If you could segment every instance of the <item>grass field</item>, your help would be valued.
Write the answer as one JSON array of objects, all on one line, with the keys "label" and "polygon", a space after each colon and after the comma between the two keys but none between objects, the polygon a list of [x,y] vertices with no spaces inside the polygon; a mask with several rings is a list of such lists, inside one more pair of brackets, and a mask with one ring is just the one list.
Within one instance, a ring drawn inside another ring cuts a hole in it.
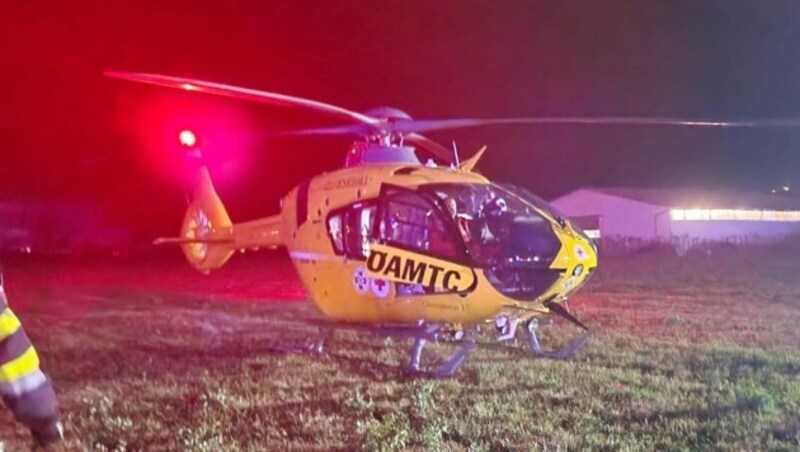
[{"label": "grass field", "polygon": [[[529,359],[520,342],[511,347],[492,344],[491,334],[454,379],[439,381],[407,378],[403,372],[410,341],[336,332],[327,356],[280,355],[270,351],[270,344],[313,339],[318,332],[318,315],[305,300],[304,292],[283,257],[240,257],[218,273],[205,277],[174,260],[150,266],[142,262],[104,266],[98,264],[22,263],[7,266],[7,291],[55,383],[62,404],[70,450],[349,450],[360,448],[375,450],[532,450],[773,449],[798,450],[800,439],[800,246],[787,246],[760,249],[721,250],[710,257],[675,258],[659,251],[601,262],[602,268],[571,305],[578,315],[597,330],[586,349],[570,362]],[[4,412],[0,432],[8,451],[27,448],[27,433]],[[580,332],[562,323],[544,329],[545,342],[559,345]],[[429,348],[443,357],[454,348],[442,343]]]}]

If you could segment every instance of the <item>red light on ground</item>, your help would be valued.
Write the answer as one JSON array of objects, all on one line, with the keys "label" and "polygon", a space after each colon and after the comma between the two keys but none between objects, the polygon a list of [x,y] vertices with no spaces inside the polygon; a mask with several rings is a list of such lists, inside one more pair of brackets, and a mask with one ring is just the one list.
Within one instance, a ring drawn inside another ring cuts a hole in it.
[{"label": "red light on ground", "polygon": [[182,130],[179,135],[179,140],[182,145],[187,147],[191,147],[195,146],[196,142],[197,142],[195,134],[190,130]]}]

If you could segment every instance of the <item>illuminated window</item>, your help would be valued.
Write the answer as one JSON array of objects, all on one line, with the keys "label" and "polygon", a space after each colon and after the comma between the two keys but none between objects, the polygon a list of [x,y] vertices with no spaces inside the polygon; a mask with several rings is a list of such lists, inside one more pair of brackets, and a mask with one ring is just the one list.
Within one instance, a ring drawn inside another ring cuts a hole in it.
[{"label": "illuminated window", "polygon": [[364,203],[360,202],[336,211],[329,216],[327,222],[329,235],[335,253],[354,258],[366,258],[369,250],[369,241],[368,237],[373,225],[375,210],[375,205],[371,203]]},{"label": "illuminated window", "polygon": [[328,224],[329,232],[335,251],[341,253],[344,249],[344,244],[342,226],[342,215],[333,215],[328,220]]}]

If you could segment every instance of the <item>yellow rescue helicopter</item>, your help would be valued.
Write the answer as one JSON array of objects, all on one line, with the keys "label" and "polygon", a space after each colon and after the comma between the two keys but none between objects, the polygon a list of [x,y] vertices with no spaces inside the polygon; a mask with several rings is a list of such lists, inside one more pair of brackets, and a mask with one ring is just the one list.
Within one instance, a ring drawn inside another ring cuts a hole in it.
[{"label": "yellow rescue helicopter", "polygon": [[[437,377],[449,377],[458,369],[475,347],[475,330],[487,323],[493,323],[501,342],[513,338],[519,325],[525,325],[531,356],[564,359],[575,355],[588,339],[589,330],[567,310],[565,303],[590,277],[598,264],[596,247],[583,231],[544,201],[523,188],[493,182],[474,170],[485,148],[461,162],[455,149],[447,149],[419,133],[437,130],[497,124],[530,123],[683,125],[694,126],[748,126],[756,124],[693,121],[665,118],[524,118],[416,120],[394,108],[381,108],[361,113],[313,100],[206,81],[143,73],[105,72],[108,77],[270,104],[302,108],[340,118],[351,124],[290,132],[296,135],[350,135],[358,137],[346,154],[345,167],[302,183],[282,198],[278,215],[234,224],[215,190],[208,169],[198,162],[193,191],[179,237],[160,239],[156,243],[179,243],[189,263],[203,274],[222,267],[236,251],[285,247],[317,310],[333,322],[356,324],[414,338],[408,369],[421,373],[420,360],[425,342],[442,338],[461,343],[459,350],[443,364],[425,374]],[[561,316],[587,331],[559,350],[545,351],[540,346],[536,329],[553,315]],[[418,147],[448,164],[422,163],[416,153]],[[322,352],[322,341],[308,349]]]}]

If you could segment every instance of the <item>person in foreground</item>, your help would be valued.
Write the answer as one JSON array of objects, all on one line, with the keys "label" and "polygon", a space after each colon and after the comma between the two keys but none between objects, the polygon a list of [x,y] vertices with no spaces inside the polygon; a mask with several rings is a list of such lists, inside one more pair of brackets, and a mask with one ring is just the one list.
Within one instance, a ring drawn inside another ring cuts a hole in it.
[{"label": "person in foreground", "polygon": [[61,422],[57,400],[50,380],[39,367],[39,357],[17,317],[9,307],[3,284],[2,270],[0,268],[0,393],[4,402],[18,421],[30,429],[35,446],[48,448],[57,447],[63,438],[63,427]]}]

